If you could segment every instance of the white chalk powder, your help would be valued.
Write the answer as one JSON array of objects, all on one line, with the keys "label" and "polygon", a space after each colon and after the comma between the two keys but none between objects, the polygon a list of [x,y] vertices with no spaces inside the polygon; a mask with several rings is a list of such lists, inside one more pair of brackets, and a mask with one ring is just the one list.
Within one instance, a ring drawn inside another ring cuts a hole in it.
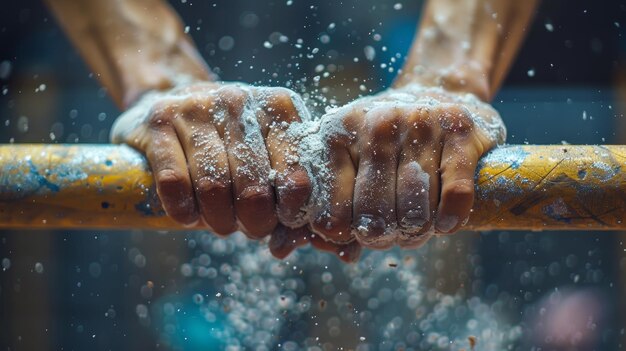
[{"label": "white chalk powder", "polygon": [[[344,125],[345,112],[360,106],[364,112],[376,108],[413,108],[417,106],[432,107],[445,103],[455,103],[467,109],[468,115],[479,130],[495,144],[503,143],[506,136],[505,126],[495,111],[489,111],[493,118],[488,120],[478,113],[490,107],[471,94],[453,95],[438,87],[426,87],[414,84],[398,89],[389,89],[379,94],[358,99],[341,108],[326,108],[326,114],[318,118],[313,118],[302,100],[295,93],[290,91],[293,104],[303,122],[289,124],[287,134],[295,143],[292,157],[287,162],[299,162],[306,170],[311,181],[312,193],[308,202],[300,211],[301,217],[289,225],[300,226],[307,222],[311,223],[315,218],[309,218],[310,214],[317,213],[323,216],[329,214],[331,189],[335,175],[329,170],[330,152],[327,141],[338,136],[353,137]],[[254,165],[251,156],[265,149],[255,111],[260,108],[258,102],[269,103],[268,96],[263,95],[263,89],[242,85],[235,85],[248,95],[241,120],[244,127],[245,143],[235,146],[236,156],[244,164],[236,172],[250,176],[258,174],[269,179],[273,185],[277,173],[271,170],[269,164]],[[181,101],[195,93],[186,91],[184,86],[168,92],[149,92],[132,108],[120,116],[114,125],[111,133],[113,142],[123,142],[129,133],[148,119],[155,103],[164,101]],[[402,229],[393,224],[387,224],[384,235],[376,239],[381,243],[395,242],[402,234]],[[417,191],[429,192],[429,176],[416,161],[409,166],[413,169],[412,174],[425,186]],[[409,212],[409,216],[430,218],[430,207],[427,200],[417,205],[421,214]],[[441,230],[450,229],[458,223],[459,218],[440,218],[438,222]],[[358,230],[363,236],[371,224],[361,221],[353,227],[352,238]],[[410,218],[400,219],[401,225],[415,229],[417,225],[409,225]],[[202,162],[209,171],[216,167],[208,158]],[[261,97],[253,98],[252,89],[259,89]],[[214,111],[215,116],[220,115],[220,111]],[[328,240],[322,233],[316,233]],[[428,195],[419,198],[428,199]]]}]

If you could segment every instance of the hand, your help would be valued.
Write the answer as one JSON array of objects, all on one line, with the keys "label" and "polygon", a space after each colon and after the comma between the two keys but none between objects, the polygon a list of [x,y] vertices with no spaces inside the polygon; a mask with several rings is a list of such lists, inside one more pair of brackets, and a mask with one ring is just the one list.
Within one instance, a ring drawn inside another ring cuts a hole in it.
[{"label": "hand", "polygon": [[309,117],[300,96],[286,88],[253,87],[242,84],[206,82],[193,84],[168,91],[148,93],[133,107],[119,117],[112,130],[112,142],[124,142],[144,153],[154,174],[157,192],[166,213],[177,222],[190,226],[205,224],[218,234],[228,234],[239,229],[252,238],[259,239],[273,232],[279,222],[295,228],[303,223],[303,214],[300,209],[304,206],[310,193],[310,184],[306,172],[297,162],[290,138],[285,132],[289,124]]},{"label": "hand", "polygon": [[438,88],[428,88],[417,85],[410,85],[397,89],[390,89],[380,94],[363,98],[329,112],[321,118],[319,132],[305,137],[299,142],[304,145],[316,143],[306,138],[313,138],[324,147],[316,151],[301,148],[300,161],[317,177],[313,179],[313,202],[309,207],[310,228],[329,242],[340,244],[348,243],[355,239],[363,246],[381,249],[397,244],[403,247],[416,247],[422,245],[434,233],[452,233],[459,229],[469,217],[474,197],[474,175],[479,157],[497,144],[504,142],[506,131],[498,113],[490,106],[470,94],[454,93]]}]

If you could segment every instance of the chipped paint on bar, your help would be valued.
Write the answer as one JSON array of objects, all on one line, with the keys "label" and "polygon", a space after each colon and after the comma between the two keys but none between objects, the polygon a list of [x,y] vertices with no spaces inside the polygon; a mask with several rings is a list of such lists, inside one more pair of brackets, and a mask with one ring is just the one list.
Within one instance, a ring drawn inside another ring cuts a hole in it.
[{"label": "chipped paint on bar", "polygon": [[[62,145],[25,144],[0,146],[0,227],[9,228],[105,228],[114,229],[129,228],[184,229],[165,215],[159,203],[145,159],[137,152],[127,146],[111,145]],[[464,228],[474,230],[583,230],[587,229],[602,230],[626,229],[623,219],[626,215],[626,175],[621,171],[626,164],[626,146],[512,145],[498,148],[485,155],[478,165],[476,195],[472,216]]]}]

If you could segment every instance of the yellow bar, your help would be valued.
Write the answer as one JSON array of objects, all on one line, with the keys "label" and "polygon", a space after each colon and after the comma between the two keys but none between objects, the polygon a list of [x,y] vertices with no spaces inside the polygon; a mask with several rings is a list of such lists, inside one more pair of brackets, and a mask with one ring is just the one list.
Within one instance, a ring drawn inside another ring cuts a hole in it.
[{"label": "yellow bar", "polygon": [[[77,144],[67,145],[22,144],[18,145],[0,145],[0,228],[95,228],[118,229],[127,228],[184,229],[165,215],[159,203],[145,159],[137,152],[126,146]],[[495,149],[481,160],[477,174],[476,197],[472,215],[465,228],[471,230],[626,230],[626,172],[621,171],[626,164],[626,146],[610,146],[514,145]]]}]

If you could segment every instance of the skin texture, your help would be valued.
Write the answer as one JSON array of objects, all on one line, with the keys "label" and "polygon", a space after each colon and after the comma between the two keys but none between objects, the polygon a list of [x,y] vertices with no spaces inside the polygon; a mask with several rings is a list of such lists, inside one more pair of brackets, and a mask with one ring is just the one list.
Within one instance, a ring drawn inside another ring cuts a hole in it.
[{"label": "skin texture", "polygon": [[526,29],[539,0],[519,1],[477,0],[438,0],[426,2],[423,15],[416,38],[411,48],[405,65],[393,85],[399,87],[409,84],[417,83],[427,86],[439,86],[453,93],[472,93],[484,101],[490,101],[498,90],[525,36]]},{"label": "skin texture", "polygon": [[211,73],[189,36],[184,33],[183,23],[165,0],[114,0],[102,1],[80,0],[44,0],[47,4],[79,52],[119,107],[125,110],[144,93],[151,90],[165,90],[173,88],[182,79],[189,81],[213,81],[217,78]]},{"label": "skin texture", "polygon": [[[328,156],[326,167],[332,171],[324,186],[329,190],[325,206],[308,209],[308,229],[301,209],[310,201],[312,176],[298,163],[298,138],[285,133],[289,126],[308,117],[297,95],[288,89],[257,87],[217,81],[184,31],[182,22],[164,0],[106,1],[76,0],[45,0],[69,36],[118,105],[127,112],[118,119],[112,132],[112,141],[127,143],[145,154],[153,170],[159,195],[167,214],[186,225],[205,224],[221,235],[240,229],[255,240],[272,234],[269,244],[272,254],[282,258],[306,242],[321,250],[333,252],[346,262],[357,259],[362,246],[381,249],[397,244],[403,247],[420,247],[432,233],[453,233],[469,215],[473,199],[473,177],[478,157],[504,139],[497,114],[486,102],[495,94],[519,46],[537,1],[457,0],[427,1],[419,33],[403,68],[392,88],[379,94],[358,100],[322,116],[319,134]],[[337,133],[334,125],[348,133]],[[468,96],[469,92],[485,102]]]}]

